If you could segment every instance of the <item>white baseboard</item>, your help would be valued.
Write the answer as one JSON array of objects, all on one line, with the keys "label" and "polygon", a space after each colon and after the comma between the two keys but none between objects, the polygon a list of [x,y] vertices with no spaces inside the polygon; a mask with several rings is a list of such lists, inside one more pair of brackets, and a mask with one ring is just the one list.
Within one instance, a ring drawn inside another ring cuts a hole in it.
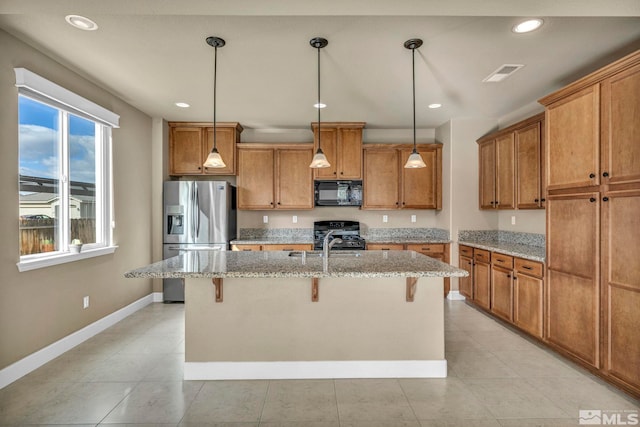
[{"label": "white baseboard", "polygon": [[38,351],[29,355],[1,370],[0,371],[0,389],[1,389],[38,368],[76,346],[120,321],[130,315],[155,301],[155,294],[150,294],[130,304],[57,341]]},{"label": "white baseboard", "polygon": [[466,299],[460,292],[456,290],[453,290],[449,292],[447,296],[447,299],[452,300],[464,300]]},{"label": "white baseboard", "polygon": [[163,292],[153,292],[152,294],[153,302],[163,302]]},{"label": "white baseboard", "polygon": [[388,361],[298,361],[276,362],[185,362],[184,367],[184,380],[236,380],[259,379],[316,379],[355,378],[447,378],[447,360],[410,360]]}]

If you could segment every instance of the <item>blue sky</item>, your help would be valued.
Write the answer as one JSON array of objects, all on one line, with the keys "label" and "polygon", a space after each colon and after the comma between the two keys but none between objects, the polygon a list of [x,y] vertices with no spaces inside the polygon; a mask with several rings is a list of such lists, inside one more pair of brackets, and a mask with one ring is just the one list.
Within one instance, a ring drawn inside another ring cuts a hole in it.
[{"label": "blue sky", "polygon": [[[20,174],[31,176],[50,178],[58,175],[59,154],[57,149],[58,131],[58,110],[26,97],[19,96],[20,158]],[[85,119],[69,114],[69,145],[70,177],[72,181],[95,182],[95,123]]]}]

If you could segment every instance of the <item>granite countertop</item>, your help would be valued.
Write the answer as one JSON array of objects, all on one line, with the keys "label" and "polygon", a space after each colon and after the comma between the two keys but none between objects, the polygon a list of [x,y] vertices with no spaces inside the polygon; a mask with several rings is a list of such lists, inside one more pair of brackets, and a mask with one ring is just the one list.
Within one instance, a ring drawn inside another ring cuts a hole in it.
[{"label": "granite countertop", "polygon": [[367,243],[396,244],[442,244],[451,243],[451,240],[443,238],[423,237],[415,236],[417,237],[373,237],[363,236],[363,237]]},{"label": "granite countertop", "polygon": [[467,240],[459,240],[459,244],[487,250],[507,255],[514,256],[543,263],[545,262],[546,252],[545,247],[516,243],[495,240],[473,239]]},{"label": "granite countertop", "polygon": [[268,278],[293,277],[346,277],[361,278],[384,277],[463,277],[469,274],[465,271],[412,251],[357,251],[361,256],[348,256],[332,253],[327,270],[323,270],[323,258],[308,256],[304,259],[290,256],[288,251],[245,252],[241,251],[191,251],[181,255],[143,267],[126,272],[124,277],[131,278]]}]

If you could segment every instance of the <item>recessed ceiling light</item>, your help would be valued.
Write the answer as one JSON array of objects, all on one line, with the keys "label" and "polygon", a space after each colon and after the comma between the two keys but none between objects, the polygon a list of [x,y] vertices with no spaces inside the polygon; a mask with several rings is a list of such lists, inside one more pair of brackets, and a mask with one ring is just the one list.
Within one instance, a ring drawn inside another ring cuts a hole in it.
[{"label": "recessed ceiling light", "polygon": [[544,21],[538,18],[534,18],[536,19],[531,19],[527,20],[515,25],[512,29],[513,32],[518,33],[525,33],[533,31],[541,27]]},{"label": "recessed ceiling light", "polygon": [[90,19],[83,16],[77,15],[68,15],[65,17],[65,21],[76,28],[87,31],[93,31],[98,29],[98,25]]},{"label": "recessed ceiling light", "polygon": [[316,108],[321,108],[319,109],[326,108],[327,105],[323,103],[317,103],[313,105]]},{"label": "recessed ceiling light", "polygon": [[177,102],[174,104],[178,107],[183,108],[189,108],[190,106],[190,104],[183,102]]},{"label": "recessed ceiling light", "polygon": [[428,105],[428,108],[433,109],[441,108],[442,106],[442,104],[438,103],[433,103]]}]

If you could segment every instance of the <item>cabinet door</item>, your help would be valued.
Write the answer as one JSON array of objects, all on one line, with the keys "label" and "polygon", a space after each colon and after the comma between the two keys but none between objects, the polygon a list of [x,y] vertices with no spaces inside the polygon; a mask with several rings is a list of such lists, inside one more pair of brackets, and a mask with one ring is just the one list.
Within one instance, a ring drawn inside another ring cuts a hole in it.
[{"label": "cabinet door", "polygon": [[473,261],[470,257],[460,256],[459,259],[459,268],[465,270],[469,273],[469,277],[463,277],[459,278],[459,292],[464,296],[469,299],[473,299]]},{"label": "cabinet door", "polygon": [[400,167],[402,176],[401,183],[401,207],[412,209],[441,209],[441,197],[440,193],[441,181],[441,157],[439,157],[440,151],[434,147],[419,147],[418,151],[422,157],[427,167],[423,168],[403,168],[413,149],[404,149],[400,151]]},{"label": "cabinet door", "polygon": [[600,337],[600,320],[599,253],[600,220],[599,215],[599,193],[574,194],[549,196],[547,200],[547,268],[548,274],[546,282],[546,336],[549,342],[561,348],[594,367],[599,367],[600,361],[599,341]]},{"label": "cabinet door", "polygon": [[[320,128],[320,143],[322,150],[330,164],[331,167],[315,169],[313,171],[315,179],[330,179],[328,180],[338,179],[337,175],[338,163],[337,159],[338,151],[337,145],[338,143],[338,132],[336,128],[326,128],[321,125]],[[314,128],[314,154],[318,146],[318,135],[317,128]]]},{"label": "cabinet door", "polygon": [[[235,175],[236,171],[236,132],[235,128],[224,128],[216,127],[216,146],[226,166],[223,168],[204,168],[204,173],[210,175]],[[203,163],[207,157],[213,146],[213,127],[204,128],[205,136],[205,142],[203,145]]]},{"label": "cabinet door", "polygon": [[602,82],[602,134],[602,175],[609,184],[620,183],[640,182],[640,64]]},{"label": "cabinet door", "polygon": [[362,179],[362,129],[339,128],[338,132],[337,161],[338,167],[337,179]]},{"label": "cabinet door", "polygon": [[495,170],[496,166],[495,151],[495,140],[494,140],[479,144],[479,187],[480,209],[494,209],[496,200],[495,195]]},{"label": "cabinet door", "polygon": [[398,151],[394,149],[373,149],[369,150],[364,150],[364,171],[363,194],[363,209],[397,209],[399,205],[399,170]]},{"label": "cabinet door", "polygon": [[306,149],[280,149],[276,150],[276,209],[313,209],[314,203],[312,170],[309,166],[313,156],[312,147]]},{"label": "cabinet door", "polygon": [[202,157],[203,144],[202,139],[202,128],[198,127],[172,127],[170,134],[169,152],[170,164],[170,175],[201,174],[204,161]]},{"label": "cabinet door", "polygon": [[500,209],[515,209],[515,153],[514,134],[510,133],[500,137],[495,140],[496,148],[496,171],[495,186],[496,206]]},{"label": "cabinet door", "polygon": [[252,209],[257,210],[274,208],[274,149],[238,148],[238,168],[239,172],[237,182],[238,209]]},{"label": "cabinet door", "polygon": [[543,279],[532,276],[518,273],[514,280],[514,305],[513,320],[516,326],[533,335],[539,338],[543,338]]},{"label": "cabinet door", "polygon": [[599,184],[599,111],[599,85],[595,85],[548,106],[547,105],[545,122],[546,132],[545,144],[546,158],[547,190],[590,186]]},{"label": "cabinet door", "polygon": [[608,200],[602,202],[603,222],[602,256],[603,261],[602,270],[604,328],[604,368],[605,372],[640,393],[640,188],[634,190],[614,191],[604,194]]},{"label": "cabinet door", "polygon": [[491,269],[489,263],[478,262],[476,261],[474,265],[473,280],[473,300],[480,306],[488,310],[490,309],[491,277]]},{"label": "cabinet door", "polygon": [[517,209],[536,209],[542,207],[541,196],[541,134],[540,123],[535,123],[522,129],[515,131],[515,135],[517,170],[516,184],[517,204]]},{"label": "cabinet door", "polygon": [[512,270],[504,269],[496,266],[492,266],[491,273],[491,312],[500,317],[508,321],[512,321],[513,317],[513,285]]}]

